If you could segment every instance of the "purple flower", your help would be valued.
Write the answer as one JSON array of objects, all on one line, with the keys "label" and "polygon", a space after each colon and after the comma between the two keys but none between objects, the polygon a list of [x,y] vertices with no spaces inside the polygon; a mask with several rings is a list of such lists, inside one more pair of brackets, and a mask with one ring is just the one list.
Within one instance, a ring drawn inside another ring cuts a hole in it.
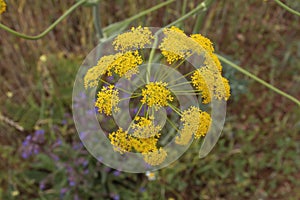
[{"label": "purple flower", "polygon": [[45,135],[44,137],[45,131],[42,129],[38,130],[36,130],[33,137],[32,136],[32,141],[36,142],[37,143],[43,143],[45,140]]},{"label": "purple flower", "polygon": [[44,137],[45,131],[42,129],[38,130],[36,130],[33,135],[28,135],[22,143],[21,152],[22,152],[21,154],[22,158],[26,159],[30,157],[31,155],[35,155],[39,153],[41,149],[41,145],[45,142],[45,135]]},{"label": "purple flower", "polygon": [[120,200],[120,196],[117,194],[112,194],[111,196],[113,200]]},{"label": "purple flower", "polygon": [[75,181],[71,180],[69,180],[69,185],[73,187],[74,186],[76,185]]},{"label": "purple flower", "polygon": [[172,113],[173,111],[169,106],[168,108],[167,106],[166,111],[168,115]]},{"label": "purple flower", "polygon": [[83,146],[81,142],[77,142],[79,143],[74,143],[73,145],[73,149],[76,150],[78,150],[82,148]]},{"label": "purple flower", "polygon": [[121,172],[119,170],[115,170],[113,173],[114,176],[120,176]]},{"label": "purple flower", "polygon": [[44,181],[41,181],[39,185],[40,190],[44,190],[46,187],[46,185]]},{"label": "purple flower", "polygon": [[68,188],[62,188],[60,192],[60,195],[62,199],[65,194],[66,193],[68,192]]},{"label": "purple flower", "polygon": [[22,153],[21,155],[23,159],[27,159],[30,155],[26,152],[22,152]]},{"label": "purple flower", "polygon": [[57,139],[56,141],[52,146],[52,148],[55,148],[62,145],[62,140],[61,139]]}]

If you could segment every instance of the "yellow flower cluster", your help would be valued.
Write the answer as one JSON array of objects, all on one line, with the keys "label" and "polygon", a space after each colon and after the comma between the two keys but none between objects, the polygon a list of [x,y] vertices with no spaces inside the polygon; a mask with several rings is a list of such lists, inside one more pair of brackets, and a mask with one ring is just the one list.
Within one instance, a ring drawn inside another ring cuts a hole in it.
[{"label": "yellow flower cluster", "polygon": [[147,153],[143,153],[144,161],[153,166],[159,165],[166,159],[167,155],[167,153],[165,149],[161,148],[160,149]]},{"label": "yellow flower cluster", "polygon": [[113,44],[115,48],[115,50],[119,50],[123,52],[126,51],[145,48],[144,47],[148,44],[151,44],[154,37],[151,31],[146,27],[143,28],[140,26],[136,28],[132,27],[131,31],[118,35],[113,42]]},{"label": "yellow flower cluster", "polygon": [[211,124],[211,119],[210,115],[206,112],[202,111],[198,108],[197,108],[193,106],[187,110],[183,111],[182,115],[181,120],[183,123],[183,127],[180,131],[180,135],[175,137],[175,142],[180,145],[187,145],[191,140],[193,135],[193,133],[196,139],[206,135]]},{"label": "yellow flower cluster", "polygon": [[167,106],[168,104],[168,102],[172,102],[173,100],[173,98],[170,91],[165,87],[167,87],[167,83],[163,82],[150,82],[150,83],[146,85],[146,89],[142,89],[142,96],[141,103],[146,104],[150,107],[152,107],[153,106],[156,110],[160,108],[162,106]]},{"label": "yellow flower cluster", "polygon": [[108,70],[108,75],[111,76],[113,71],[121,77],[124,76],[129,79],[130,79],[132,75],[138,73],[138,65],[140,65],[143,61],[137,50],[134,52],[127,52],[118,56],[114,62],[112,64]]},{"label": "yellow flower cluster", "polygon": [[123,153],[131,151],[132,147],[132,145],[130,141],[131,138],[129,134],[126,133],[128,132],[124,132],[122,128],[120,128],[115,132],[113,132],[109,134],[110,143],[113,145],[114,150],[119,152],[122,153]]},{"label": "yellow flower cluster", "polygon": [[212,100],[212,95],[215,99],[220,100],[228,100],[230,96],[230,86],[228,81],[226,78],[222,77],[219,71],[213,69],[208,66],[205,66],[195,71],[191,78],[193,86],[196,87],[197,90],[201,91],[202,98],[202,102],[205,104],[210,103]]},{"label": "yellow flower cluster", "polygon": [[162,163],[165,159],[167,155],[165,151],[161,148],[158,151],[157,147],[157,143],[160,136],[159,132],[150,137],[146,138],[139,138],[134,136],[137,134],[130,134],[129,135],[127,131],[124,132],[122,128],[119,128],[118,131],[109,134],[109,138],[114,150],[121,153],[121,154],[135,150],[137,152],[142,154],[145,161],[146,162],[151,165],[158,165]]},{"label": "yellow flower cluster", "polygon": [[216,66],[217,68],[220,72],[222,71],[222,67],[220,62],[218,58],[214,53],[214,48],[211,41],[207,38],[203,36],[200,34],[195,34],[191,35],[191,38],[207,51],[207,52],[205,55],[205,63],[204,61],[205,66],[209,66],[212,67]]},{"label": "yellow flower cluster", "polygon": [[[163,29],[164,36],[158,47],[168,63],[171,64],[179,60],[185,59],[195,53],[204,57],[204,66],[194,71],[191,77],[191,82],[197,92],[201,92],[203,104],[210,103],[213,99],[220,100],[227,100],[230,96],[230,86],[228,80],[222,76],[222,66],[214,51],[213,43],[205,37],[199,34],[195,34],[188,36],[181,30],[175,27]],[[112,43],[117,53],[101,57],[95,66],[89,69],[84,78],[84,84],[85,88],[98,86],[98,83],[103,75],[108,76],[117,76],[129,79],[135,74],[139,73],[138,66],[142,64],[143,60],[138,50],[146,47],[153,42],[154,36],[149,28],[144,28],[140,27],[130,29],[131,31],[118,35]],[[166,149],[159,147],[158,142],[160,138],[162,127],[154,124],[154,116],[149,116],[147,111],[146,117],[136,116],[126,132],[121,127],[116,131],[109,134],[109,138],[114,150],[121,153],[132,152],[141,153],[145,162],[153,166],[161,165],[166,159],[167,155]],[[182,145],[187,145],[194,138],[198,139],[206,135],[211,125],[212,120],[210,115],[196,107],[192,106],[181,113],[177,110],[174,111],[181,116],[182,127],[175,139],[175,143]],[[141,97],[140,102],[149,109],[149,107],[153,108],[157,111],[161,107],[168,106],[174,99],[173,95],[166,82],[159,81],[147,83],[140,93],[129,98]],[[120,101],[119,96],[119,91],[112,85],[103,88],[98,92],[95,105],[98,109],[98,113],[103,113],[109,116],[114,112],[119,111],[118,105]],[[173,110],[176,108],[170,106]]]},{"label": "yellow flower cluster", "polygon": [[6,2],[4,0],[0,0],[0,14],[4,13],[6,10]]},{"label": "yellow flower cluster", "polygon": [[112,76],[112,71],[120,76],[124,76],[129,79],[132,75],[138,73],[138,65],[140,65],[143,61],[141,57],[138,52],[139,51],[135,51],[133,52],[129,51],[124,53],[119,53],[112,55],[104,56],[98,61],[97,65],[89,69],[86,74],[84,78],[84,84],[85,88],[97,86],[99,81],[101,78],[101,76],[107,73],[107,75]]},{"label": "yellow flower cluster", "polygon": [[159,135],[158,133],[157,135],[147,138],[141,138],[131,137],[131,142],[133,149],[137,151],[139,153],[147,153],[156,150],[157,148],[156,146],[158,141]]},{"label": "yellow flower cluster", "polygon": [[161,49],[162,53],[166,58],[168,63],[171,64],[176,61],[179,60],[183,59],[188,56],[191,55],[191,50],[197,48],[197,47],[196,43],[192,40],[181,30],[176,27],[172,26],[174,27],[164,29],[163,32],[165,35],[159,47]]},{"label": "yellow flower cluster", "polygon": [[140,117],[138,116],[134,118],[138,123],[133,124],[132,127],[132,128],[134,131],[133,135],[140,138],[147,138],[151,137],[155,135],[158,135],[158,133],[161,129],[161,127],[159,126],[155,126],[153,122],[153,118],[154,119],[151,115],[148,119],[144,117]]},{"label": "yellow flower cluster", "polygon": [[115,90],[113,85],[111,85],[107,87],[104,87],[99,91],[97,95],[97,99],[95,105],[98,109],[99,114],[100,113],[104,113],[107,115],[111,115],[113,109],[116,113],[119,109],[117,106],[119,102],[120,101],[118,96],[119,92],[116,88]]}]

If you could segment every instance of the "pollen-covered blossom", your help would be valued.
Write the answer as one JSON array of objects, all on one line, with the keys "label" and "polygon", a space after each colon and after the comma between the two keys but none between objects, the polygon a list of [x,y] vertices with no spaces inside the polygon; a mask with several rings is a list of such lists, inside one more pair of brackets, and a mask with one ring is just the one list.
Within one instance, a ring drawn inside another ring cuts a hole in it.
[{"label": "pollen-covered blossom", "polygon": [[195,71],[191,78],[193,86],[196,87],[197,90],[201,91],[202,98],[202,102],[205,104],[210,103],[212,99],[212,95],[215,99],[220,100],[228,100],[230,96],[230,87],[228,81],[228,80],[221,76],[221,75],[218,71],[208,67],[209,66],[205,66]]},{"label": "pollen-covered blossom", "polygon": [[117,106],[120,100],[118,95],[119,93],[119,92],[116,88],[115,90],[113,85],[109,85],[111,86],[104,87],[99,91],[97,95],[97,99],[95,105],[98,109],[98,112],[100,113],[104,113],[107,115],[111,115],[113,109],[115,112],[119,110],[119,109]]},{"label": "pollen-covered blossom", "polygon": [[118,56],[111,66],[108,70],[108,75],[112,76],[112,71],[119,75],[120,77],[124,76],[129,79],[130,79],[132,75],[138,73],[138,65],[142,64],[143,61],[141,56],[139,55],[138,51],[134,51],[136,52],[127,52]]},{"label": "pollen-covered blossom", "polygon": [[168,63],[171,64],[176,61],[184,58],[191,54],[191,48],[192,48],[189,41],[190,40],[188,36],[181,30],[176,27],[172,26],[171,28],[165,28],[163,31],[165,35],[159,47],[161,49],[162,53],[166,58]]},{"label": "pollen-covered blossom", "polygon": [[153,166],[159,165],[166,159],[167,155],[167,154],[166,150],[161,147],[159,149],[152,152],[147,153],[143,153],[143,155],[145,162]]},{"label": "pollen-covered blossom", "polygon": [[144,47],[148,44],[152,44],[151,43],[154,37],[152,33],[149,29],[148,27],[141,28],[143,27],[140,26],[136,28],[132,27],[131,30],[131,31],[118,35],[114,41],[113,40],[113,44],[115,48],[115,50],[119,50],[123,52],[126,51],[145,48]]},{"label": "pollen-covered blossom", "polygon": [[116,55],[110,55],[101,57],[96,66],[93,67],[88,70],[84,78],[84,84],[85,88],[97,86],[99,81],[101,78],[101,76],[105,74],[109,68],[111,68],[112,63],[114,62],[117,57],[119,57],[119,54],[114,54]]},{"label": "pollen-covered blossom", "polygon": [[4,0],[0,0],[0,14],[4,13],[6,10],[6,2]]},{"label": "pollen-covered blossom", "polygon": [[147,138],[143,138],[131,137],[131,139],[130,141],[132,146],[135,150],[136,152],[141,153],[146,153],[157,150],[157,144],[160,134],[158,133],[155,135]]},{"label": "pollen-covered blossom", "polygon": [[125,130],[124,132],[122,128],[119,128],[117,131],[110,134],[109,133],[109,138],[114,150],[119,152],[122,153],[131,151],[132,147],[131,141],[131,137]]},{"label": "pollen-covered blossom", "polygon": [[175,142],[178,144],[183,145],[187,145],[191,140],[193,135],[193,133],[196,139],[197,139],[203,136],[205,136],[211,124],[211,119],[210,115],[206,112],[200,110],[199,108],[193,106],[188,109],[184,111],[183,111],[182,115],[181,120],[183,123],[183,127],[180,131],[180,135],[175,137]]},{"label": "pollen-covered blossom", "polygon": [[141,138],[135,137],[131,134],[130,134],[126,131],[125,130],[124,132],[122,128],[119,128],[118,131],[109,134],[109,138],[111,143],[113,146],[114,150],[119,152],[122,153],[129,152],[133,150],[134,150],[138,153],[146,153],[151,152],[157,150],[156,146],[160,135],[158,132],[156,135],[146,138]]},{"label": "pollen-covered blossom", "polygon": [[140,65],[143,61],[141,57],[138,52],[139,51],[135,51],[133,52],[129,51],[129,52],[122,53],[118,53],[113,55],[104,56],[98,61],[97,65],[89,69],[86,74],[84,78],[84,84],[85,88],[89,87],[93,87],[97,86],[99,81],[101,78],[101,76],[107,73],[107,75],[112,76],[113,72],[117,74],[121,77],[124,76],[129,79],[132,75],[138,73],[138,65]]},{"label": "pollen-covered blossom", "polygon": [[142,89],[142,96],[141,103],[146,104],[150,107],[152,107],[152,105],[155,109],[159,109],[162,106],[167,106],[169,102],[173,102],[173,98],[170,91],[166,88],[167,84],[168,83],[162,82],[150,82],[150,83],[146,85],[146,89]]},{"label": "pollen-covered blossom", "polygon": [[152,136],[157,135],[161,128],[160,126],[155,126],[153,120],[154,118],[150,116],[149,119],[145,118],[146,117],[141,117],[137,116],[136,118],[135,116],[135,121],[139,122],[137,123],[135,123],[131,126],[134,132],[133,133],[134,136],[140,138],[148,138]]},{"label": "pollen-covered blossom", "polygon": [[203,36],[200,34],[195,34],[191,35],[191,38],[200,45],[202,48],[208,52],[205,55],[205,65],[209,65],[211,67],[215,65],[220,72],[222,71],[222,67],[220,62],[218,58],[214,53],[214,48],[211,41],[207,38]]},{"label": "pollen-covered blossom", "polygon": [[[205,54],[206,50],[205,48],[200,45],[199,44],[196,40],[192,38],[187,36],[183,31],[176,27],[172,26],[171,28],[165,28],[163,31],[165,35],[159,47],[161,49],[162,53],[167,60],[168,63],[171,64],[176,61],[179,60],[183,59],[195,53],[200,54],[198,55]],[[207,46],[209,46],[209,42],[207,40]]]}]

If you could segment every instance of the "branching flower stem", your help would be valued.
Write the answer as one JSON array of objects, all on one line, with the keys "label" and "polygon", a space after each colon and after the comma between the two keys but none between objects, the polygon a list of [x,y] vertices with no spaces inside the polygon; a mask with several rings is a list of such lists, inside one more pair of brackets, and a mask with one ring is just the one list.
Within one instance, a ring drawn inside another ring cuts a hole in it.
[{"label": "branching flower stem", "polygon": [[275,2],[289,12],[300,17],[300,12],[297,11],[292,9],[283,3],[279,0],[274,0]]},{"label": "branching flower stem", "polygon": [[24,39],[32,40],[36,40],[40,39],[50,32],[50,31],[54,29],[57,24],[58,24],[75,10],[80,6],[84,4],[87,1],[85,0],[81,0],[79,1],[68,9],[64,14],[60,17],[52,24],[45,30],[41,33],[35,36],[30,36],[16,31],[8,27],[1,23],[0,24],[0,28],[1,28],[14,35]]},{"label": "branching flower stem", "polygon": [[245,75],[253,79],[263,85],[277,93],[283,96],[297,104],[299,107],[300,105],[300,101],[294,97],[286,93],[270,84],[263,80],[251,73],[247,71],[241,67],[237,65],[225,58],[219,55],[217,55],[220,60],[234,68]]}]

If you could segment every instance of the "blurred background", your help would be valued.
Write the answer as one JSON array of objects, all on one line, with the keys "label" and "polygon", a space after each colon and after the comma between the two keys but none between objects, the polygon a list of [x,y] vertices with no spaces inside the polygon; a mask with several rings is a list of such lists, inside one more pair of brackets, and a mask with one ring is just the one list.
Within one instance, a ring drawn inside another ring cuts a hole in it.
[{"label": "blurred background", "polygon": [[[198,159],[199,142],[194,142],[188,151],[177,161],[166,168],[150,174],[130,174],[111,169],[100,163],[89,154],[81,144],[72,119],[71,101],[72,89],[76,73],[85,57],[97,44],[96,34],[94,30],[92,11],[90,7],[80,7],[43,38],[36,41],[30,41],[18,38],[0,29],[0,91],[0,199],[169,199],[300,199],[300,109],[294,103],[275,93],[224,64],[224,76],[230,80],[232,95],[227,105],[227,117],[221,138],[211,153],[203,159]],[[214,2],[206,12],[200,12],[202,22],[195,28],[197,15],[190,17],[183,22],[177,25],[190,35],[194,30],[212,39],[217,53],[222,55],[275,86],[300,99],[300,18],[289,13],[273,1],[251,0],[245,1],[219,0]],[[36,35],[45,29],[76,2],[72,0],[61,1],[57,0],[38,1],[34,0],[7,1],[7,11],[0,16],[0,22],[16,30],[31,35]],[[100,4],[101,24],[105,27],[128,18],[160,3],[162,1],[128,0],[119,0],[111,1],[101,0]],[[129,27],[137,25],[159,27],[165,26],[196,7],[202,1],[196,0],[178,0],[132,22]],[[296,10],[300,10],[300,0],[285,0],[286,4]]]}]

